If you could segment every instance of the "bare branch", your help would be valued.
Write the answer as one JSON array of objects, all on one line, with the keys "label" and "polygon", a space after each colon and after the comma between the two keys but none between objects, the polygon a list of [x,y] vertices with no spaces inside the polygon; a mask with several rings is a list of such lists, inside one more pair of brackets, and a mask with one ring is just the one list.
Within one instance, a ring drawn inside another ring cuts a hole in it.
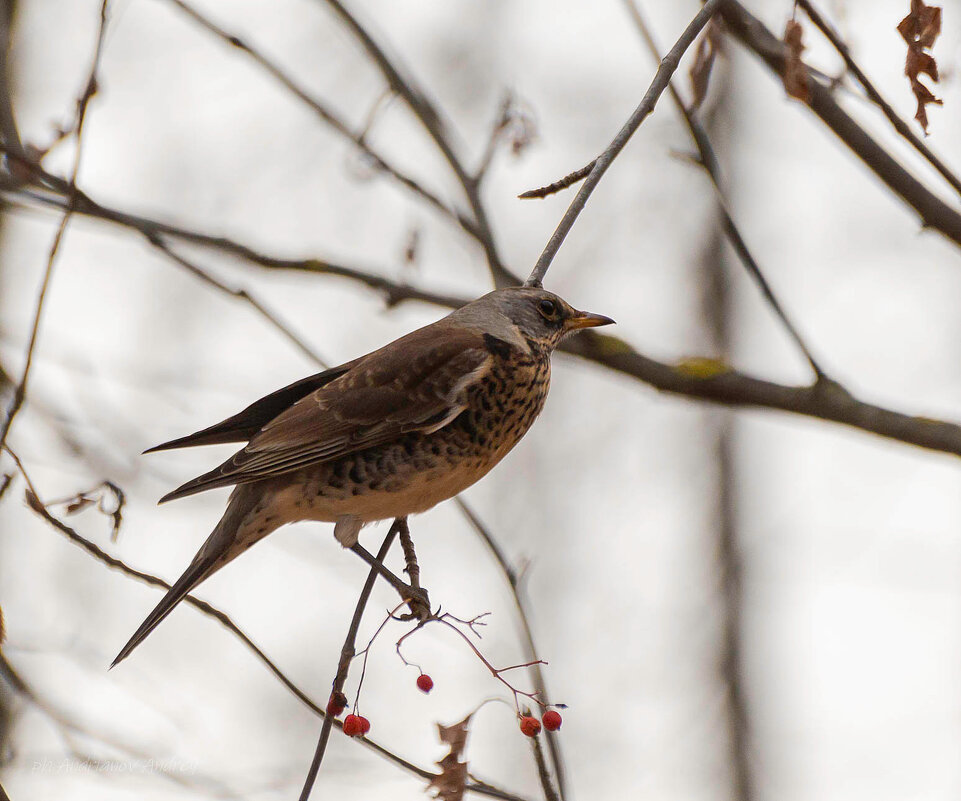
[{"label": "bare branch", "polygon": [[251,45],[238,36],[231,34],[182,0],[167,0],[202,27],[249,57],[275,79],[294,96],[305,104],[336,132],[354,144],[371,162],[377,169],[384,172],[461,227],[474,238],[479,238],[479,233],[461,213],[451,208],[434,193],[427,189],[418,181],[387,161],[383,156],[373,149],[367,140],[367,124],[356,134],[345,121],[330,108],[312,96],[280,67]]},{"label": "bare branch", "polygon": [[393,91],[402,98],[421,123],[451,168],[460,184],[471,208],[478,241],[484,249],[492,276],[496,286],[507,286],[519,284],[520,280],[507,269],[500,258],[492,230],[480,195],[479,184],[455,152],[449,131],[449,125],[428,95],[418,86],[410,75],[402,75],[400,69],[350,11],[338,0],[324,0],[349,28],[373,60]]},{"label": "bare branch", "polygon": [[[336,675],[332,687],[332,693],[342,693],[345,685],[351,661],[355,655],[357,632],[378,574],[376,567],[371,567],[357,602],[341,653]],[[317,746],[300,795],[300,801],[307,801],[310,795],[325,753],[334,718],[332,715],[325,715]],[[376,558],[381,564],[386,557],[393,542],[401,528],[401,519],[397,518],[393,523],[384,539]]]},{"label": "bare branch", "polygon": [[540,286],[553,259],[593,191],[611,164],[643,121],[651,112],[678,66],[681,57],[694,41],[699,33],[722,3],[722,0],[708,0],[691,22],[665,58],[661,61],[651,85],[638,106],[604,152],[598,156],[591,171],[537,261],[526,283],[530,286]]},{"label": "bare branch", "polygon": [[[76,121],[74,126],[75,150],[70,180],[67,189],[68,201],[50,249],[35,308],[34,317],[25,357],[23,371],[0,428],[0,449],[4,448],[10,428],[26,397],[26,390],[48,290],[64,234],[76,204],[76,185],[83,149],[83,131],[88,105],[97,90],[97,75],[100,64],[107,21],[107,0],[102,0],[96,46],[87,80],[77,104]],[[18,141],[10,146],[19,158],[22,148]],[[8,110],[12,116],[12,107]]]},{"label": "bare branch", "polygon": [[258,299],[247,290],[242,288],[233,288],[217,279],[208,272],[174,251],[167,244],[159,235],[144,234],[148,241],[170,259],[207,284],[232,297],[242,300],[248,304],[310,360],[325,369],[329,366],[321,357]]},{"label": "bare branch", "polygon": [[561,350],[578,355],[617,371],[634,377],[662,390],[725,405],[775,409],[835,422],[919,447],[961,456],[961,425],[923,417],[911,416],[861,401],[835,383],[817,384],[808,387],[784,385],[759,379],[736,371],[715,360],[704,360],[703,364],[684,363],[669,365],[644,356],[616,337],[585,332],[561,344]]},{"label": "bare branch", "polygon": [[568,188],[586,178],[594,168],[596,162],[596,158],[586,165],[572,172],[560,179],[546,186],[531,190],[526,191],[518,195],[518,199],[542,199]]}]

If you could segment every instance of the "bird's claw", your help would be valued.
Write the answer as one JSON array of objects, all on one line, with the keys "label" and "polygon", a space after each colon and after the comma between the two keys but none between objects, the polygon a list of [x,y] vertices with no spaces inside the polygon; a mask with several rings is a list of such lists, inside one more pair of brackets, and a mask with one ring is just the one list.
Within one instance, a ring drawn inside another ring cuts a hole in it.
[{"label": "bird's claw", "polygon": [[431,617],[431,610],[429,598],[427,590],[421,587],[409,587],[408,591],[405,595],[405,600],[408,605],[410,612],[400,616],[399,619],[404,621],[417,620],[420,622],[424,622]]}]

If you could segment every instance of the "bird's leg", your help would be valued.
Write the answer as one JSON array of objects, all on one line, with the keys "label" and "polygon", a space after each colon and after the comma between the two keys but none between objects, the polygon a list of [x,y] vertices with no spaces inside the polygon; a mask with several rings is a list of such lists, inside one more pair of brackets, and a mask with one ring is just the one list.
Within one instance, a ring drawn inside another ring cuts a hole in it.
[{"label": "bird's leg", "polygon": [[409,605],[411,612],[411,616],[423,621],[430,615],[430,605],[426,590],[420,586],[420,570],[406,518],[398,519],[400,539],[406,563],[405,571],[408,575],[411,589],[423,595],[412,599]]},{"label": "bird's leg", "polygon": [[384,564],[357,542],[350,549],[377,571],[400,595],[402,599],[410,605],[412,615],[421,620],[426,619],[430,614],[429,600],[426,591],[421,588],[407,584],[386,567]]}]

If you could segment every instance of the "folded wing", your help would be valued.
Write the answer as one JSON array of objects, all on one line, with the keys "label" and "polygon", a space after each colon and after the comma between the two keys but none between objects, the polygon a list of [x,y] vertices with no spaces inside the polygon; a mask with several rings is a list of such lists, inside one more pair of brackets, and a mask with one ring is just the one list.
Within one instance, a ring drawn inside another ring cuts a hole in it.
[{"label": "folded wing", "polygon": [[347,370],[299,399],[265,423],[252,435],[247,446],[214,470],[188,482],[161,499],[161,503],[209,489],[263,479],[327,461],[393,440],[404,433],[415,431],[428,433],[446,425],[466,408],[468,390],[489,371],[492,357],[479,333],[457,329],[440,338],[436,330],[420,329],[350,364]]}]

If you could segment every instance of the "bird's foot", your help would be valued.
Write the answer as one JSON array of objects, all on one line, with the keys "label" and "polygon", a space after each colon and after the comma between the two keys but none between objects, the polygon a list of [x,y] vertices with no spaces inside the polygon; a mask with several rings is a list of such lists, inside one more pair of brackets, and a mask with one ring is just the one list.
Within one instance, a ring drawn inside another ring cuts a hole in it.
[{"label": "bird's foot", "polygon": [[428,592],[426,588],[418,587],[408,586],[407,591],[401,593],[403,599],[407,604],[410,612],[399,616],[399,619],[404,621],[417,620],[422,623],[429,619],[432,615]]}]

